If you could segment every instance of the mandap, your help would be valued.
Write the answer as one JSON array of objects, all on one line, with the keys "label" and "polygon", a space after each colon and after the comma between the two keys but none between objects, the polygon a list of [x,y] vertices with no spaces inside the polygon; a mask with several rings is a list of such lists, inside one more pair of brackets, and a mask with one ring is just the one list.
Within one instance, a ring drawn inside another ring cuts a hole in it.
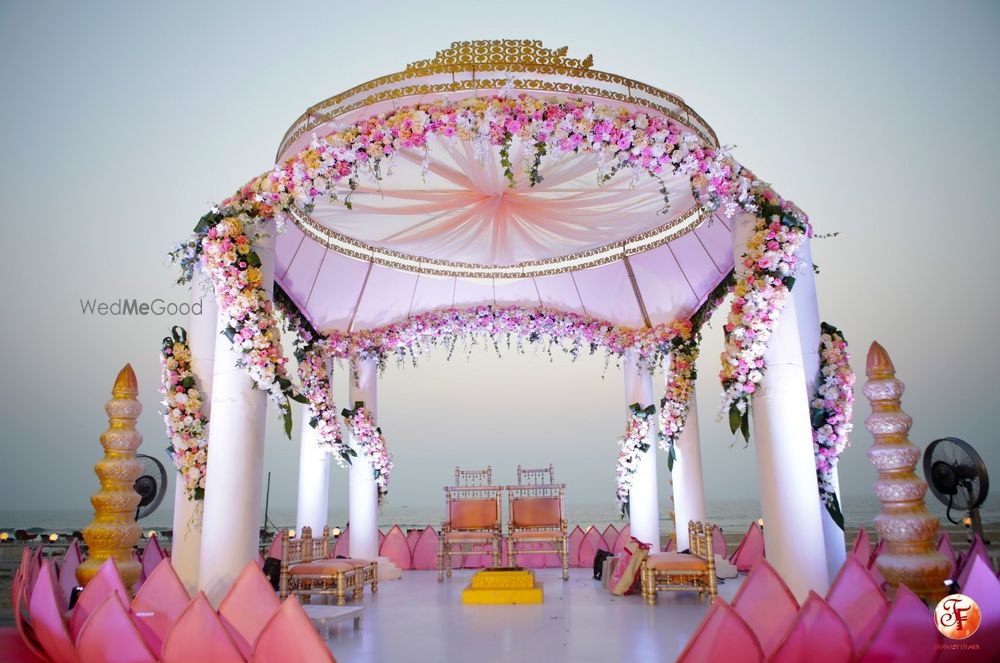
[{"label": "mandap", "polygon": [[[616,471],[619,504],[637,539],[658,543],[657,447],[672,470],[678,546],[686,547],[687,521],[705,519],[693,377],[703,323],[718,306],[727,306],[720,414],[735,432],[755,440],[768,558],[801,601],[812,590],[824,593],[845,552],[835,466],[849,429],[852,376],[841,334],[819,320],[809,243],[813,231],[805,214],[736,160],[704,119],[674,94],[606,71],[530,40],[460,42],[399,72],[370,81],[312,106],[292,124],[280,143],[276,164],[210,210],[171,255],[196,298],[209,291],[204,312],[163,342],[166,419],[177,469],[173,561],[184,582],[217,600],[259,547],[256,511],[244,505],[260,503],[266,401],[274,401],[289,433],[294,402],[303,404],[298,524],[320,530],[325,524],[330,462],[349,468],[350,555],[368,559],[377,555],[377,507],[390,482],[392,465],[377,420],[378,369],[393,359],[415,361],[429,349],[474,339],[612,356],[624,365],[626,426]],[[351,370],[349,409],[340,410],[331,397],[330,376],[335,365]],[[662,366],[666,387],[654,390],[650,372]],[[284,356],[281,334],[290,335],[295,356]]]}]

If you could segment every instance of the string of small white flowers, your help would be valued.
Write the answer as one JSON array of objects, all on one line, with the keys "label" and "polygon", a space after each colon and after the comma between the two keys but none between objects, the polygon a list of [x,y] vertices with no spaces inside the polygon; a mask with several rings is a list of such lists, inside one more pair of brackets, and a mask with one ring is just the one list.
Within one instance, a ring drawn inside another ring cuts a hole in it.
[{"label": "string of small white flowers", "polygon": [[651,404],[644,409],[637,403],[633,403],[629,408],[628,419],[624,436],[618,440],[620,450],[616,470],[617,488],[616,495],[620,512],[623,518],[630,513],[630,496],[636,472],[643,454],[650,449],[649,436],[651,428],[651,419],[655,414],[655,406]]}]

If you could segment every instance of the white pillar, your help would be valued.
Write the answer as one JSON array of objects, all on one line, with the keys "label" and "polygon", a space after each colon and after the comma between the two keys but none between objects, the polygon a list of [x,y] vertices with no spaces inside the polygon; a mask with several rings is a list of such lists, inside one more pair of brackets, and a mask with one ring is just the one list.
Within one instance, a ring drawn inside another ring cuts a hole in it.
[{"label": "white pillar", "polygon": [[[349,473],[349,553],[351,558],[374,560],[378,555],[378,490],[371,462],[360,454],[353,458]],[[373,417],[377,417],[377,364],[374,358],[363,359],[355,358],[352,362],[348,407],[353,409],[357,402],[363,402]]]},{"label": "white pillar", "polygon": [[[807,397],[811,400],[816,392],[820,363],[819,351],[820,321],[811,249],[811,242],[807,238],[800,250],[800,269],[792,292],[796,307],[799,333],[802,347],[803,363],[806,383]],[[827,510],[825,504],[820,500],[824,539],[829,577],[832,581],[846,560],[846,550],[845,533],[835,522]],[[838,473],[836,466],[832,473],[832,485],[843,510],[840,494]]]},{"label": "white pillar", "polygon": [[[245,369],[236,366],[237,354],[228,338],[219,333],[216,342],[216,358],[212,399],[212,420],[210,424],[206,493],[204,508],[199,587],[216,607],[241,570],[258,556],[261,512],[265,423],[268,397],[265,391],[254,388],[254,383]],[[257,241],[255,249],[262,262],[263,286],[270,296],[273,284],[275,226],[272,220],[263,231],[266,236]]]},{"label": "white pillar", "polygon": [[685,426],[675,444],[676,457],[672,472],[674,500],[676,551],[684,550],[690,548],[688,525],[689,521],[705,521],[706,517],[696,391],[692,390]]},{"label": "white pillar", "polygon": [[[649,448],[640,461],[635,475],[630,494],[630,517],[631,535],[641,541],[652,545],[655,553],[660,551],[659,510],[656,459],[655,420],[651,420],[648,440]],[[641,366],[637,354],[633,351],[626,351],[624,358],[625,402],[626,408],[635,403],[644,409],[654,402],[652,390],[651,373],[648,367]]]},{"label": "white pillar", "polygon": [[304,406],[302,412],[300,454],[296,524],[299,532],[306,526],[311,528],[315,536],[319,536],[327,525],[328,513],[331,454],[319,447],[319,435],[317,430],[308,423],[315,414],[311,408]]},{"label": "white pillar", "polygon": [[[214,371],[214,358],[217,328],[217,306],[211,284],[199,265],[195,266],[191,288],[192,311],[187,327],[188,339],[191,350],[191,368],[197,380],[197,386],[202,396],[202,412],[210,419],[211,411],[211,399]],[[175,472],[175,485],[171,563],[189,593],[193,594],[198,585],[202,526],[202,521],[197,512],[201,506],[197,501],[188,499],[185,483],[179,472]]]},{"label": "white pillar", "polygon": [[[802,355],[794,298],[788,297],[776,328],[771,335],[765,355],[765,375],[752,398],[753,443],[756,451],[762,515],[765,522],[764,529],[766,556],[801,604],[812,590],[825,597],[829,585],[811,432]],[[741,214],[735,220],[733,238],[737,269],[743,272],[742,257],[754,220],[753,215]]]}]

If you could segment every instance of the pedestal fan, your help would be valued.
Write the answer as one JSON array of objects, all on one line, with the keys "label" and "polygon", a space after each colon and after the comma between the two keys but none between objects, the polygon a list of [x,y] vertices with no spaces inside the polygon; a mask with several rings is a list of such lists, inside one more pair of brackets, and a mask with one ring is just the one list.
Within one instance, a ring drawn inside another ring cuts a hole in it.
[{"label": "pedestal fan", "polygon": [[923,458],[923,469],[925,478],[932,492],[946,507],[946,516],[951,524],[959,524],[963,521],[952,519],[952,510],[966,513],[969,517],[971,529],[983,539],[983,530],[979,510],[988,495],[989,484],[987,468],[983,460],[973,447],[963,440],[951,436],[932,441],[926,449]]},{"label": "pedestal fan", "polygon": [[135,480],[133,488],[140,498],[136,513],[136,520],[147,517],[155,511],[163,500],[166,491],[167,475],[164,465],[154,457],[137,453],[136,457],[142,464],[142,470],[139,477]]}]

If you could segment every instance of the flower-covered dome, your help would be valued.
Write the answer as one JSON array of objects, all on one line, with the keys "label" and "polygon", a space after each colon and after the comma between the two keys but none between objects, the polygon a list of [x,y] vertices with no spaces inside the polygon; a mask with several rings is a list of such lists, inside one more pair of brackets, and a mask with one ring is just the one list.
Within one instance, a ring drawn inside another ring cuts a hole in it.
[{"label": "flower-covered dome", "polygon": [[[276,281],[320,331],[355,331],[379,326],[431,310],[487,304],[549,307],[603,318],[621,325],[643,327],[688,317],[732,268],[731,238],[727,219],[707,212],[692,193],[692,173],[657,167],[657,159],[683,159],[684,148],[667,155],[663,145],[719,146],[713,130],[677,96],[623,77],[592,69],[591,58],[566,58],[566,49],[549,50],[536,41],[456,42],[431,60],[421,61],[314,105],[291,126],[279,149],[279,164],[335,132],[355,159],[381,158],[380,168],[351,181],[336,200],[321,198],[294,209],[287,231],[278,238]],[[607,155],[609,136],[619,154],[629,153],[633,167]],[[505,145],[489,132],[509,132]]]}]

